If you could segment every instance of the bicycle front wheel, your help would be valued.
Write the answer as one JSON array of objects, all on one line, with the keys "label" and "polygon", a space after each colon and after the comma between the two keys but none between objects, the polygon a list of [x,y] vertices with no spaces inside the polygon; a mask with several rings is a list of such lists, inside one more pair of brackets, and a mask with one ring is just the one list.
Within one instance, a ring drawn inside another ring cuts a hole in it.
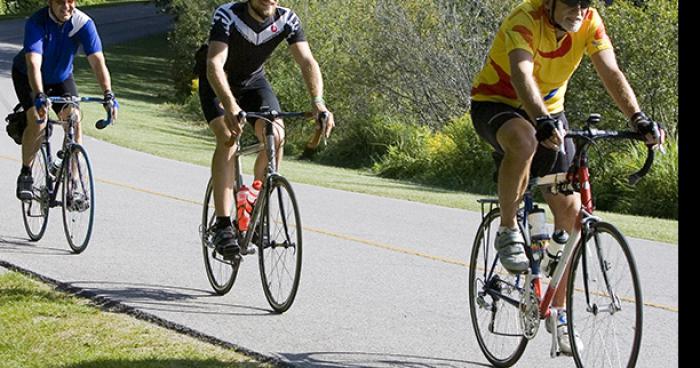
[{"label": "bicycle front wheel", "polygon": [[266,187],[262,217],[258,225],[259,235],[258,244],[259,250],[259,265],[263,289],[268,302],[275,312],[282,313],[289,309],[295,298],[299,285],[302,261],[302,227],[296,198],[289,182],[281,176],[275,176],[270,178]]},{"label": "bicycle front wheel", "polygon": [[497,208],[487,214],[479,227],[473,245],[469,267],[469,304],[471,321],[480,347],[488,360],[496,367],[509,367],[515,364],[524,352],[528,341],[524,335],[520,324],[518,304],[522,297],[525,277],[511,274],[505,270],[498,260],[494,245],[499,224],[500,212]]},{"label": "bicycle front wheel", "polygon": [[626,239],[613,225],[602,222],[593,223],[575,252],[568,281],[567,298],[567,308],[569,336],[579,333],[581,346],[571,342],[575,362],[578,367],[634,367],[638,356],[642,334],[642,316],[643,304],[640,284],[634,259]]},{"label": "bicycle front wheel", "polygon": [[89,242],[93,228],[95,203],[94,182],[92,168],[86,151],[82,146],[75,144],[69,150],[70,154],[63,160],[63,180],[62,203],[64,230],[69,245],[75,254],[79,254],[85,250]]},{"label": "bicycle front wheel", "polygon": [[217,295],[223,295],[229,292],[235,282],[240,264],[240,257],[233,261],[224,260],[222,256],[216,253],[214,244],[212,240],[214,236],[214,227],[216,220],[214,204],[212,179],[210,179],[207,188],[203,204],[202,221],[200,227],[200,233],[206,273],[211,286]]},{"label": "bicycle front wheel", "polygon": [[31,166],[33,182],[33,196],[32,200],[26,201],[22,201],[22,210],[24,226],[29,237],[32,241],[39,241],[43,236],[47,227],[49,211],[49,177],[47,161],[47,153],[44,145],[42,145],[40,150],[36,154]]}]

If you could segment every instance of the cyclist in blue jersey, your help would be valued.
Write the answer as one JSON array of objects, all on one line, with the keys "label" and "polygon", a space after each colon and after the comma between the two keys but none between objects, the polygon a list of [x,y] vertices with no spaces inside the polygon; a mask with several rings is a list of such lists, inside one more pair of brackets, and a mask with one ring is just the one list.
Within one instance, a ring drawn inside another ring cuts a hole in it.
[{"label": "cyclist in blue jersey", "polygon": [[[214,239],[217,251],[225,257],[235,255],[239,250],[232,227],[231,212],[233,198],[230,194],[233,187],[235,165],[234,154],[237,147],[225,145],[232,138],[237,136],[243,131],[237,116],[240,111],[259,111],[266,108],[281,111],[280,104],[265,77],[263,65],[269,56],[281,42],[286,40],[295,62],[299,65],[311,98],[312,108],[316,115],[328,111],[323,100],[323,82],[320,69],[309,48],[299,18],[292,10],[278,6],[277,0],[251,0],[244,2],[231,2],[218,7],[214,12],[206,57],[206,67],[199,68],[200,79],[199,90],[200,100],[205,117],[216,137],[216,147],[212,161],[212,174],[217,229]],[[284,141],[283,121],[278,120],[275,129],[277,161],[278,166],[282,156],[282,145]],[[254,169],[255,179],[263,179],[267,160],[266,153],[264,149],[258,155]],[[333,114],[330,114],[326,131],[317,130],[310,143],[311,149],[318,145],[321,134],[329,135],[334,126]],[[258,140],[264,142],[263,121],[252,122]]]},{"label": "cyclist in blue jersey", "polygon": [[[76,0],[48,0],[48,6],[38,11],[28,18],[25,25],[23,48],[13,59],[12,78],[16,94],[22,106],[27,113],[27,125],[22,138],[22,168],[18,178],[16,195],[21,200],[31,200],[33,180],[31,174],[31,164],[40,146],[42,133],[46,126],[49,105],[59,114],[64,104],[51,104],[47,97],[52,96],[78,96],[78,90],[72,74],[74,57],[81,45],[104,95],[104,108],[111,110],[115,120],[117,116],[118,104],[111,89],[111,79],[102,50],[102,45],[93,20],[84,13],[76,8]],[[78,121],[75,138],[81,144],[81,129]],[[38,124],[42,119],[44,123]]]}]

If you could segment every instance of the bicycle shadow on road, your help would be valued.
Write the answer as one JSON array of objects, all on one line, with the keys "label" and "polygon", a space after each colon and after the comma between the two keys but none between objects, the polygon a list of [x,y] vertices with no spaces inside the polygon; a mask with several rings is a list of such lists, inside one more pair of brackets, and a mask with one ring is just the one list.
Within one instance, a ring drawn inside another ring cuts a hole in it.
[{"label": "bicycle shadow on road", "polygon": [[68,249],[54,248],[39,246],[39,243],[32,241],[28,239],[13,237],[0,236],[0,253],[15,254],[46,255],[73,255],[74,253]]},{"label": "bicycle shadow on road", "polygon": [[400,367],[423,368],[443,367],[447,368],[452,367],[491,367],[491,365],[470,361],[401,354],[364,353],[362,352],[313,352],[309,353],[279,353],[284,359],[297,366],[307,366],[333,368],[379,367]]}]

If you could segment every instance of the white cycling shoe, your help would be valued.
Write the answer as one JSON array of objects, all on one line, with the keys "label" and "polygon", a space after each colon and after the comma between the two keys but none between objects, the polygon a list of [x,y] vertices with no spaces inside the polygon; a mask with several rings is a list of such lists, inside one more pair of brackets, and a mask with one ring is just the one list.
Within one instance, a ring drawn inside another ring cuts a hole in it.
[{"label": "white cycling shoe", "polygon": [[[556,321],[556,329],[558,346],[561,353],[568,356],[572,356],[573,352],[567,326],[567,320],[566,311],[562,309],[563,310],[558,310]],[[583,344],[578,333],[574,330],[574,343],[576,344],[579,354],[583,353],[584,348]],[[552,333],[552,329],[553,319],[549,318],[546,321],[545,325],[547,332]]]}]

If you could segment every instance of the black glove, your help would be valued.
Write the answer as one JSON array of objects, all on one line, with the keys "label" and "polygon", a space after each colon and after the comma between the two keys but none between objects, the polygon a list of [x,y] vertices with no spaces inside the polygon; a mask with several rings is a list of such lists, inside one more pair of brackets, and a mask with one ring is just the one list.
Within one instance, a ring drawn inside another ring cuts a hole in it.
[{"label": "black glove", "polygon": [[654,139],[659,139],[660,135],[659,129],[661,129],[658,123],[655,122],[649,118],[641,111],[636,113],[631,117],[630,121],[632,128],[636,130],[636,131],[645,135],[651,134]]},{"label": "black glove", "polygon": [[108,90],[104,92],[104,96],[103,105],[105,108],[109,108],[113,106],[115,109],[119,109],[119,105],[114,94],[111,90]]},{"label": "black glove", "polygon": [[555,118],[547,116],[543,116],[536,119],[535,123],[536,133],[536,138],[538,142],[541,142],[548,139],[553,135],[554,131],[558,129],[559,124],[559,120]]}]

